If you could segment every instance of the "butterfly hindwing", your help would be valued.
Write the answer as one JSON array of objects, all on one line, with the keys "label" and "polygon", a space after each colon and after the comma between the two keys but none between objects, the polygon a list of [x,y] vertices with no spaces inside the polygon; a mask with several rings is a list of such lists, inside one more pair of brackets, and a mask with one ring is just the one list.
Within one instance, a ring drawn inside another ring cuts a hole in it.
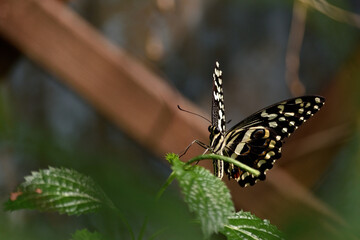
[{"label": "butterfly hindwing", "polygon": [[275,161],[281,157],[281,153],[282,141],[277,141],[276,138],[277,134],[273,129],[260,126],[245,128],[244,129],[240,128],[236,130],[229,132],[226,137],[226,145],[224,150],[224,154],[240,162],[260,171],[260,176],[256,177],[247,172],[240,169],[232,164],[225,163],[225,171],[229,177],[235,179],[241,186],[252,185],[259,180],[264,180],[266,171],[272,168]]}]

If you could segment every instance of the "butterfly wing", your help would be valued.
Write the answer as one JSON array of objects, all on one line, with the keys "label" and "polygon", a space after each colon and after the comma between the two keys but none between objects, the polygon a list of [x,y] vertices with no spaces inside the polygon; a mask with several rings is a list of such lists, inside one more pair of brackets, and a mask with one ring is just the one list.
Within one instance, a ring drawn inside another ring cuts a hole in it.
[{"label": "butterfly wing", "polygon": [[222,72],[219,68],[219,64],[217,61],[216,64],[213,75],[213,89],[212,94],[213,92],[212,101],[212,126],[216,127],[219,131],[224,133],[225,131],[225,117],[224,100],[223,96],[222,79]]},{"label": "butterfly wing", "polygon": [[[212,124],[209,128],[210,134],[210,147],[212,152],[222,155],[222,145],[225,133],[225,114],[223,93],[222,82],[222,72],[219,68],[219,64],[217,61],[216,64],[213,75],[212,108]],[[222,178],[224,171],[224,162],[221,160],[213,160],[214,169],[214,173],[217,177]]]},{"label": "butterfly wing", "polygon": [[237,124],[227,132],[224,139],[225,143],[225,147],[223,150],[223,154],[239,161],[251,167],[259,170],[262,173],[257,177],[231,164],[225,163],[224,168],[229,177],[236,179],[241,186],[253,185],[259,180],[265,180],[265,175],[267,170],[271,169],[275,161],[281,157],[281,148],[284,139],[289,136],[303,123],[317,112],[324,105],[325,99],[320,96],[304,96],[280,102],[263,109],[250,116]]}]

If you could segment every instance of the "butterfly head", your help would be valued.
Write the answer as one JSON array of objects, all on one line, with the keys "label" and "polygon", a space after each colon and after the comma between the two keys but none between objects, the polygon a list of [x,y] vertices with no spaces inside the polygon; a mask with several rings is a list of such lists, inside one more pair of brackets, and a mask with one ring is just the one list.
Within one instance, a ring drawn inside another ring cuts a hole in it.
[{"label": "butterfly head", "polygon": [[208,127],[208,131],[210,132],[210,139],[211,139],[216,135],[217,135],[221,132],[217,126],[211,125]]},{"label": "butterfly head", "polygon": [[222,149],[224,145],[224,143],[225,133],[218,128],[218,127],[214,125],[210,125],[208,128],[208,129],[210,133],[210,149],[209,147],[210,152],[216,153],[222,155]]}]

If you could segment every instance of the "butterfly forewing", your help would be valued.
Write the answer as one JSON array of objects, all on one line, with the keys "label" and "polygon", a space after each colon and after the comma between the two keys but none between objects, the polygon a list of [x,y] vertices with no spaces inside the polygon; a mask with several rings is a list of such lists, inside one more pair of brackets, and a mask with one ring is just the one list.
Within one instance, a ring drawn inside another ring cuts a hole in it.
[{"label": "butterfly forewing", "polygon": [[222,79],[222,72],[219,68],[219,64],[220,63],[216,62],[216,66],[213,75],[213,86],[212,107],[212,126],[216,127],[220,132],[225,132],[225,117],[224,100],[223,96]]},{"label": "butterfly forewing", "polygon": [[[213,75],[213,89],[212,94],[213,92],[212,101],[212,124],[209,128],[210,133],[210,141],[211,151],[220,155],[223,155],[222,147],[224,142],[225,128],[225,114],[223,93],[222,82],[222,72],[219,68],[219,64],[217,61]],[[214,169],[214,173],[217,177],[222,178],[224,171],[224,162],[221,160],[213,161]]]},{"label": "butterfly forewing", "polygon": [[235,179],[242,186],[253,185],[259,180],[265,180],[265,175],[267,170],[271,169],[275,161],[281,157],[281,149],[284,139],[289,136],[303,123],[319,110],[324,105],[325,99],[320,96],[304,96],[286,100],[265,108],[253,114],[237,124],[228,131],[225,130],[225,115],[222,84],[222,73],[217,62],[213,76],[214,80],[212,103],[212,124],[209,128],[210,134],[210,150],[214,153],[227,156],[258,170],[262,173],[257,177],[233,165],[220,160],[214,161],[214,174],[222,179],[224,171],[230,178]]},{"label": "butterfly forewing", "polygon": [[281,157],[281,148],[284,139],[289,136],[303,123],[317,112],[323,106],[325,99],[319,96],[304,96],[283,101],[263,109],[252,115],[236,125],[227,132],[224,139],[225,143],[224,154],[260,171],[261,175],[256,177],[244,171],[233,165],[225,164],[224,168],[229,177],[238,181],[241,186],[252,185],[257,181],[265,179],[265,175],[267,170],[271,169],[275,161]]}]

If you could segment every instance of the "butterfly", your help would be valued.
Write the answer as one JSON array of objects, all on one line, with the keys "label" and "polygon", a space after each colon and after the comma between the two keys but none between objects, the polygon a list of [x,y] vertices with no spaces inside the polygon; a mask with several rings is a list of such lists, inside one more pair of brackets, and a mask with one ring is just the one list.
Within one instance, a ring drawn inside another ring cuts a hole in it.
[{"label": "butterfly", "polygon": [[250,173],[222,160],[213,160],[215,177],[223,178],[225,172],[229,178],[235,179],[242,187],[253,185],[260,180],[265,180],[267,171],[272,168],[275,161],[281,157],[281,150],[284,140],[288,137],[302,124],[317,112],[325,104],[325,99],[320,96],[305,96],[289,99],[272,105],[258,111],[237,124],[227,131],[226,130],[224,99],[222,84],[222,72],[219,67],[219,63],[217,61],[213,75],[212,106],[212,111],[211,124],[208,129],[210,133],[210,145],[207,150],[212,153],[229,157],[260,171],[260,175],[256,176]]}]

